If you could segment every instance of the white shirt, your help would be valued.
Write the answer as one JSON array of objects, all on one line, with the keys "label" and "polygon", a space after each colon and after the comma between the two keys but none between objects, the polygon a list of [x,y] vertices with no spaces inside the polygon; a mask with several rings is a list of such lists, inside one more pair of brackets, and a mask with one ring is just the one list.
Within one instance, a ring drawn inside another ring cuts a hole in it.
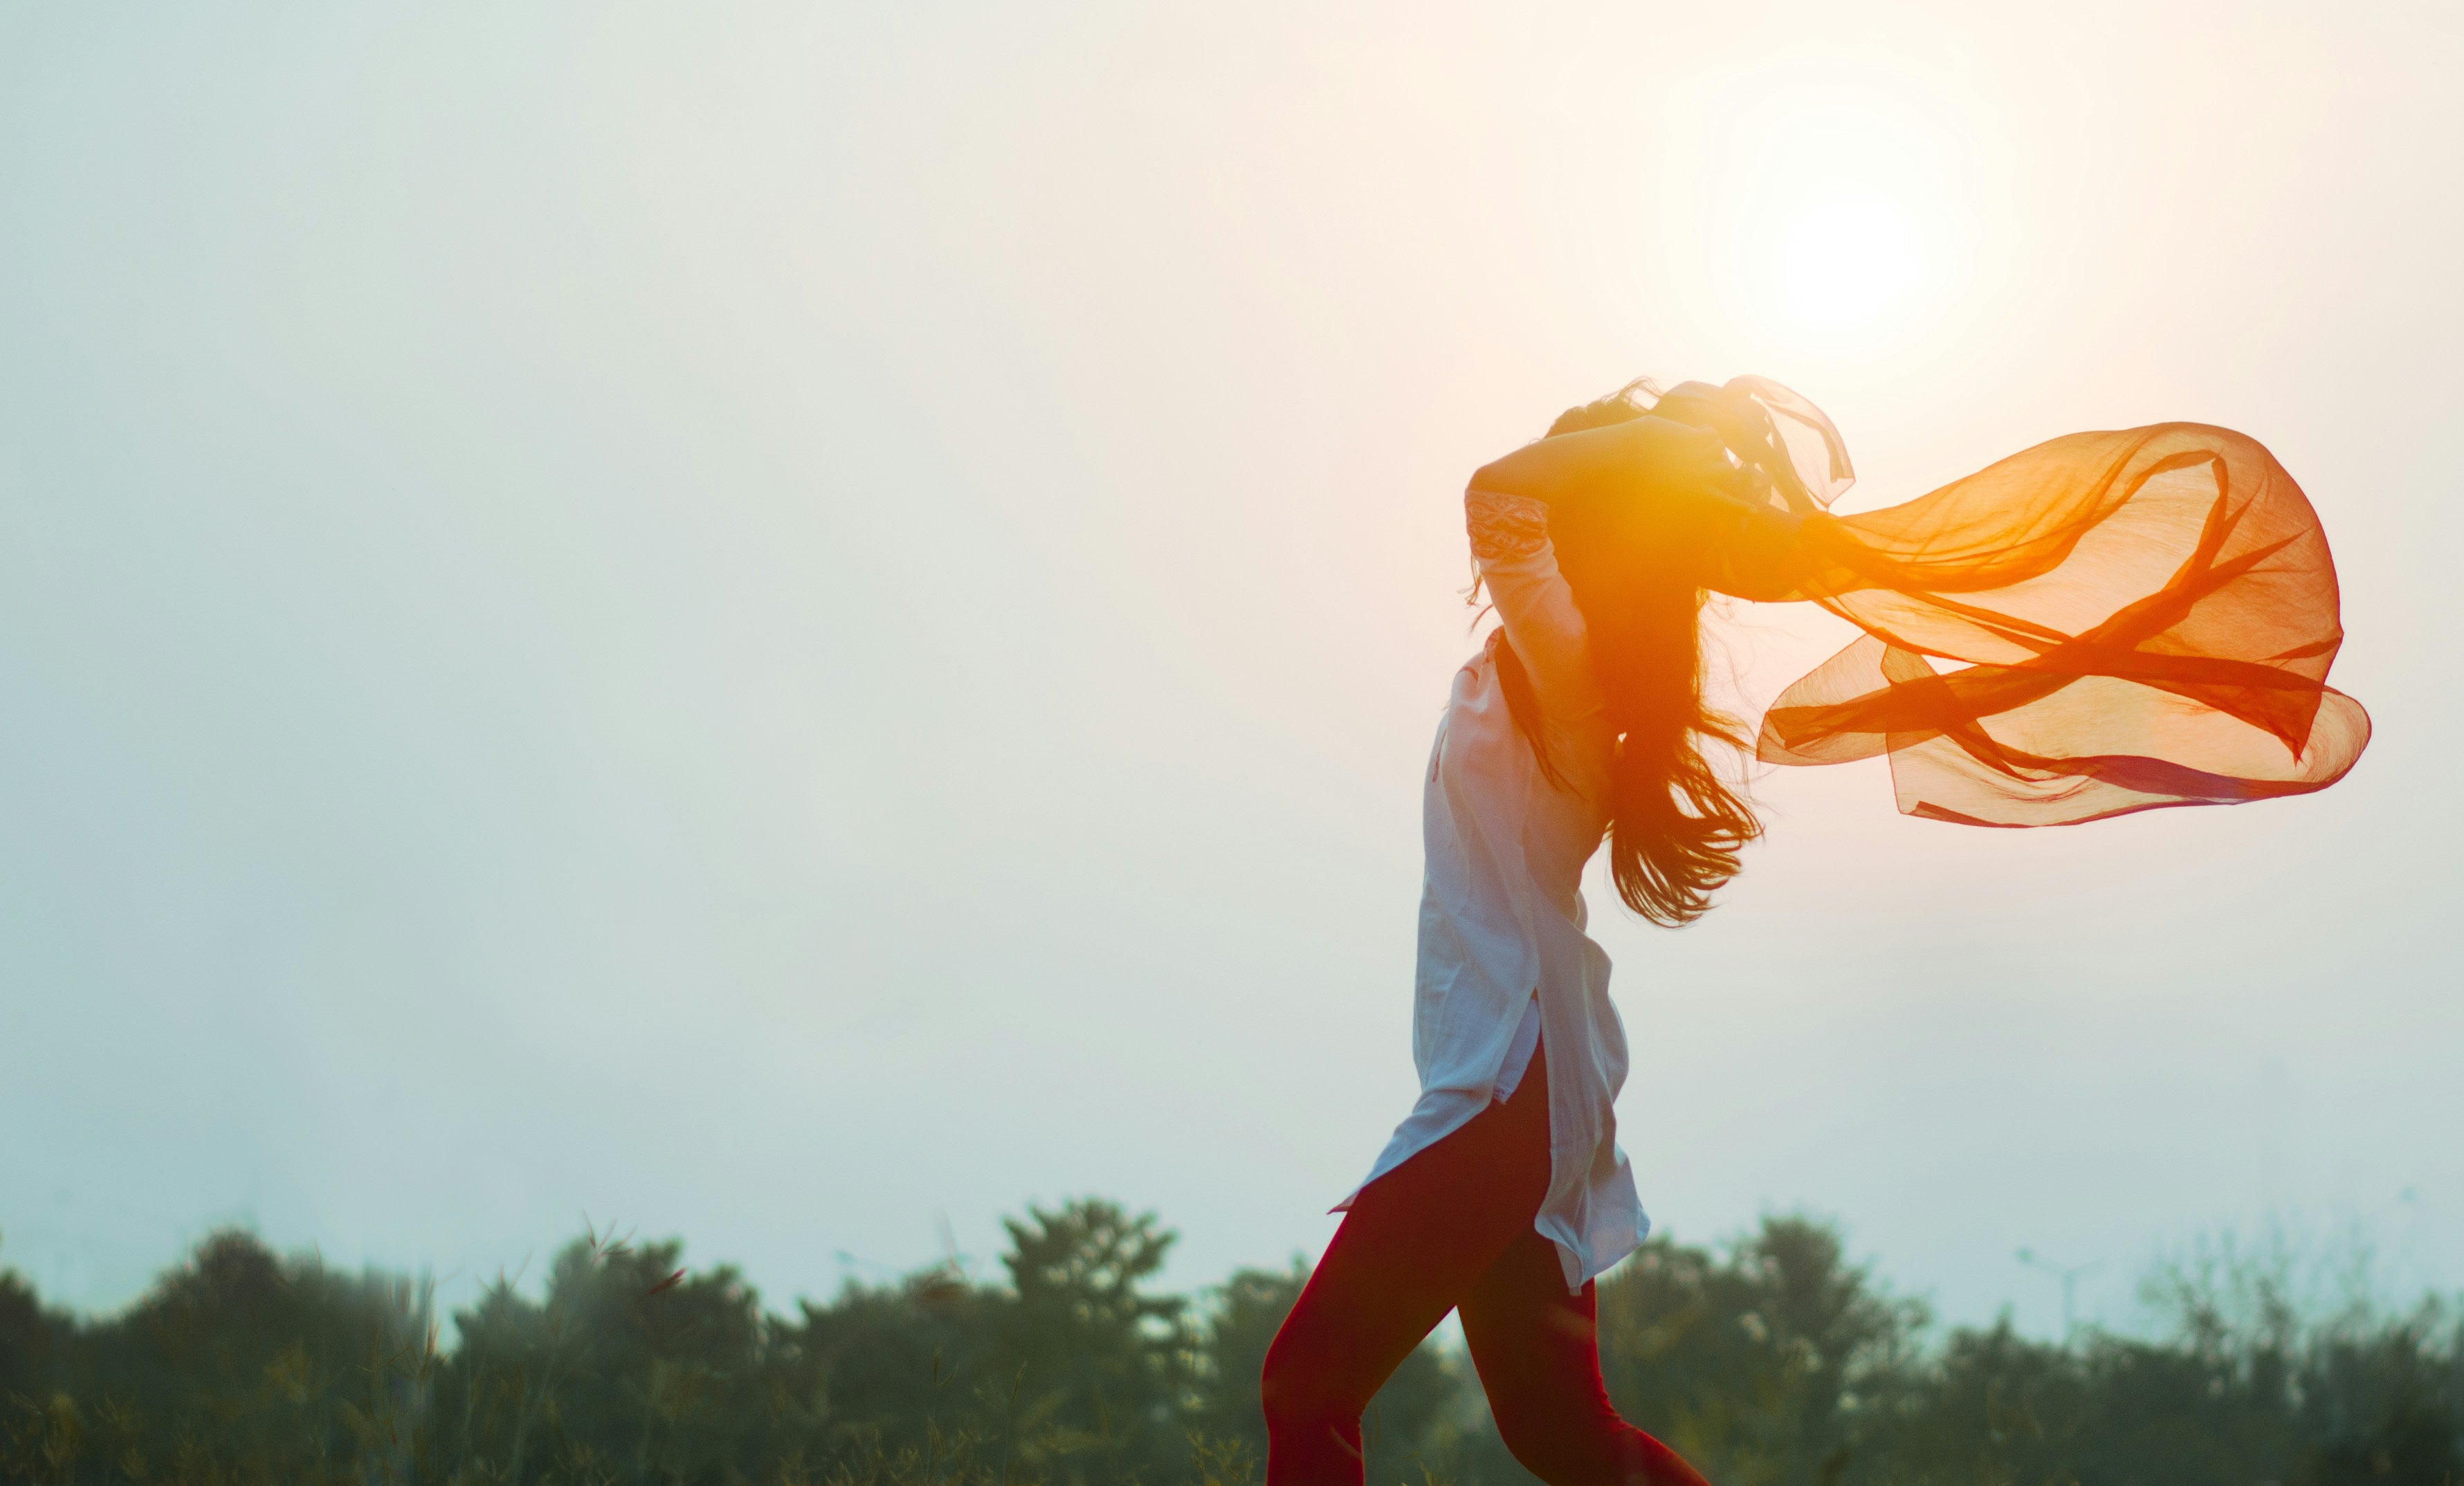
[{"label": "white shirt", "polygon": [[[1425,871],[1419,923],[1413,1041],[1422,1094],[1374,1166],[1363,1187],[1458,1128],[1518,1083],[1536,1043],[1546,1040],[1551,1181],[1533,1226],[1556,1244],[1571,1292],[1631,1253],[1648,1232],[1627,1160],[1615,1143],[1614,1103],[1629,1066],[1621,1023],[1607,994],[1610,960],[1587,935],[1580,874],[1607,829],[1604,800],[1615,740],[1587,650],[1583,620],[1557,568],[1541,503],[1474,490],[1464,497],[1474,555],[1502,625],[1457,673],[1425,778]],[[1534,685],[1563,788],[1551,783],[1512,720],[1495,668],[1499,635],[1511,644]]]},{"label": "white shirt", "polygon": [[1492,1101],[1501,1104],[1512,1097],[1540,1042],[1540,1027],[1536,995],[1527,1003],[1492,1089]]}]

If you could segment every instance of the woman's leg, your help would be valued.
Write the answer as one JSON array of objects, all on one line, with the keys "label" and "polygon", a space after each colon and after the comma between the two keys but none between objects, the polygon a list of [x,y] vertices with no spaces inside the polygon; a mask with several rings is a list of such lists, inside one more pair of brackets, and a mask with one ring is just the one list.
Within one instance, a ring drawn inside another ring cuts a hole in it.
[{"label": "woman's leg", "polygon": [[1607,1396],[1598,1363],[1595,1288],[1587,1282],[1579,1293],[1568,1293],[1555,1245],[1527,1227],[1459,1303],[1467,1343],[1501,1436],[1517,1460],[1549,1486],[1707,1486],[1703,1477],[1672,1451],[1619,1417]]},{"label": "woman's leg", "polygon": [[1520,1234],[1529,1235],[1549,1178],[1546,1067],[1537,1054],[1513,1095],[1363,1189],[1267,1351],[1261,1387],[1269,1435],[1266,1486],[1357,1486],[1364,1480],[1359,1417],[1378,1388]]}]

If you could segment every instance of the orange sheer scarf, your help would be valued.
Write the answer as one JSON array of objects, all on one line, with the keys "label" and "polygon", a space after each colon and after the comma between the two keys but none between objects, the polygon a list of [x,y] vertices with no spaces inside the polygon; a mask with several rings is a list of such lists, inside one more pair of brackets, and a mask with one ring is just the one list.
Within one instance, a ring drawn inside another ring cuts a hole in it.
[{"label": "orange sheer scarf", "polygon": [[2302,491],[2261,444],[2230,429],[2182,422],[2055,438],[1903,505],[1838,518],[1823,510],[1854,480],[1842,440],[1820,410],[1775,382],[1743,377],[1720,388],[1685,383],[1661,402],[1669,417],[1703,416],[1768,483],[1770,503],[1796,514],[1753,554],[1733,558],[1715,586],[1747,599],[1815,601],[1866,633],[1782,693],[1761,720],[1756,754],[1772,764],[1830,764],[1888,754],[1900,809],[1928,819],[1992,826],[2062,825],[2164,806],[2233,803],[2321,790],[2344,776],[2368,741],[2370,722],[2359,703],[2324,684],[2342,639],[2336,574],[2325,536]]}]

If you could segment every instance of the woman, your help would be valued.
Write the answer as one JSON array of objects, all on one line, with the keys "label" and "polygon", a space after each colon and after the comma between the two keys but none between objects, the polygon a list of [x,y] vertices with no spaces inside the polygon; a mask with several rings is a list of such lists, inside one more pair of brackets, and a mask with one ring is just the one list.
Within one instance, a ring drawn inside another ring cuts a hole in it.
[{"label": "woman", "polygon": [[1823,510],[1854,478],[1837,433],[1818,410],[1777,384],[1743,377],[1721,387],[1686,382],[1645,407],[1643,383],[1561,415],[1546,437],[1477,470],[1464,499],[1473,557],[1501,624],[1457,675],[1424,781],[1425,875],[1413,1029],[1423,1093],[1372,1169],[1266,1356],[1262,1389],[1269,1434],[1267,1486],[1356,1486],[1363,1478],[1359,1415],[1379,1386],[1450,1309],[1457,1311],[1502,1438],[1520,1462],[1551,1486],[1701,1483],[1696,1470],[1613,1410],[1597,1364],[1594,1281],[1648,1232],[1613,1117],[1628,1060],[1603,952],[1586,934],[1580,874],[1605,837],[1617,896],[1643,918],[1675,927],[1703,915],[1760,826],[1703,751],[1744,743],[1702,700],[1698,618],[1706,587],[1758,600],[1811,600],[1858,623],[1868,635],[1784,693],[1762,723],[1759,754],[1772,763],[1823,763],[1889,753],[1903,812],[1995,826],[2069,823],[2166,805],[2231,802],[2322,789],[2351,767],[2369,732],[2360,706],[2323,684],[2341,638],[2332,561],[2306,498],[2260,446],[2233,431],[2182,423],[2057,439],[1905,505],[1841,519]]},{"label": "woman", "polygon": [[1618,894],[1637,912],[1672,926],[1699,917],[1758,827],[1749,808],[1705,763],[1702,737],[1727,735],[1701,705],[1696,617],[1714,543],[1787,519],[1738,498],[1752,488],[1714,433],[1655,417],[1623,394],[1564,414],[1544,439],[1478,470],[1464,502],[1475,561],[1502,625],[1457,677],[1425,779],[1426,880],[1420,915],[1415,1040],[1424,1093],[1375,1165],[1267,1356],[1264,1381],[1271,1486],[1361,1480],[1359,1414],[1378,1387],[1448,1310],[1457,1310],[1503,1438],[1521,1462],[1548,1483],[1700,1482],[1681,1458],[1617,1417],[1605,1396],[1594,1337],[1594,1278],[1634,1249],[1648,1228],[1625,1160],[1615,1145],[1613,1103],[1627,1071],[1623,1033],[1607,994],[1608,958],[1585,933],[1580,874],[1605,834]]}]

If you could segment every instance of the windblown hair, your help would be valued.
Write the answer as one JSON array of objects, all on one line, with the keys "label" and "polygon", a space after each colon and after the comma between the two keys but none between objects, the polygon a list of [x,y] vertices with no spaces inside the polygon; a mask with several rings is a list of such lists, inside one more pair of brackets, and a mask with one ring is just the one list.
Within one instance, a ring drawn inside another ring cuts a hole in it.
[{"label": "windblown hair", "polygon": [[[1595,508],[1572,506],[1551,511],[1551,533],[1559,565],[1587,625],[1589,648],[1617,740],[1609,779],[1610,869],[1617,893],[1631,911],[1664,927],[1683,927],[1709,910],[1712,894],[1736,875],[1742,845],[1763,829],[1749,800],[1721,778],[1705,753],[1705,741],[1743,750],[1747,745],[1738,723],[1707,709],[1703,698],[1700,623],[1709,533],[1693,529],[1704,503],[1638,501]],[[1551,784],[1567,787],[1551,754],[1537,695],[1519,657],[1501,636],[1497,651],[1500,682],[1512,717]],[[1655,389],[1639,381],[1610,396],[1562,413],[1549,428],[1550,437],[1643,416]]]}]

